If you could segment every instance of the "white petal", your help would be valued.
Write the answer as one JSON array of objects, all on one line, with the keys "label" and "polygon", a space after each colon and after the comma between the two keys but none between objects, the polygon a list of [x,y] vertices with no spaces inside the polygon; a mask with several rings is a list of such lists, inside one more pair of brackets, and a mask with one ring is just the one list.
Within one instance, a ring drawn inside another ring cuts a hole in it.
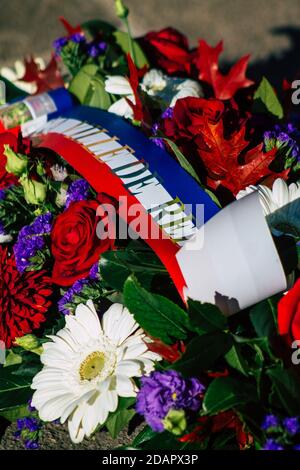
[{"label": "white petal", "polygon": [[90,336],[94,338],[98,338],[102,334],[102,330],[99,318],[95,309],[93,302],[89,300],[86,305],[82,304],[78,305],[76,309],[75,316],[76,320],[87,330]]},{"label": "white petal", "polygon": [[129,377],[136,377],[140,375],[141,373],[141,364],[137,361],[129,360],[125,360],[127,361],[121,361],[117,366],[116,370],[116,374],[119,375]]},{"label": "white petal", "polygon": [[[129,119],[133,118],[133,111],[131,107],[128,103],[125,98],[121,98],[121,99],[112,104],[109,108],[108,111],[115,114],[125,118]],[[129,98],[131,102],[135,103],[135,100],[133,95],[129,95],[128,98]]]},{"label": "white petal", "polygon": [[132,397],[136,395],[136,388],[134,382],[129,378],[124,376],[118,375],[117,376],[116,387],[118,395],[122,397]]},{"label": "white petal", "polygon": [[84,345],[89,343],[91,338],[87,329],[78,321],[76,317],[71,315],[67,315],[66,318],[66,325],[69,330],[70,330],[71,334],[76,340],[79,344]]},{"label": "white petal", "polygon": [[129,80],[122,76],[108,76],[105,82],[105,90],[109,93],[117,95],[132,95],[133,93]]},{"label": "white petal", "polygon": [[60,418],[66,408],[74,401],[74,397],[70,394],[61,395],[53,398],[47,401],[42,405],[38,408],[40,418],[44,421],[53,421]]},{"label": "white petal", "polygon": [[68,421],[68,427],[71,439],[74,443],[78,443],[82,441],[84,437],[85,433],[83,428],[82,425],[82,419],[84,415],[87,406],[86,402],[82,402],[74,411]]},{"label": "white petal", "polygon": [[289,200],[289,192],[288,187],[286,183],[283,179],[279,178],[278,178],[273,182],[272,193],[274,202],[277,204],[278,208],[282,207],[287,204],[288,204]]}]

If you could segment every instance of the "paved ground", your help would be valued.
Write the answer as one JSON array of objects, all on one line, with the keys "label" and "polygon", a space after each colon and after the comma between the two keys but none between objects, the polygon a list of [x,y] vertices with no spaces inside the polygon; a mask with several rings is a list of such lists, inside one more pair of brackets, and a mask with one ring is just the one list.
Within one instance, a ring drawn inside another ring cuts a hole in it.
[{"label": "paved ground", "polygon": [[[131,20],[133,32],[138,36],[151,29],[158,29],[170,24],[184,31],[190,38],[192,43],[196,44],[197,38],[201,37],[214,44],[222,38],[225,42],[225,59],[231,61],[243,54],[252,53],[252,72],[256,74],[267,70],[269,75],[281,77],[294,71],[300,63],[299,53],[300,43],[300,0],[294,0],[165,0],[125,0],[131,11]],[[2,64],[11,64],[15,58],[31,53],[47,56],[52,40],[63,32],[57,20],[58,16],[64,15],[72,24],[96,17],[119,24],[115,17],[113,5],[113,0],[91,0],[84,2],[80,0],[0,0],[0,60]]]},{"label": "paved ground", "polygon": [[[250,75],[257,76],[263,73],[274,83],[279,83],[285,76],[292,77],[296,71],[300,70],[300,0],[292,0],[206,0],[126,0],[127,5],[131,8],[131,19],[133,32],[137,35],[141,35],[149,30],[157,30],[165,26],[172,25],[180,29],[188,35],[192,44],[196,44],[197,38],[202,37],[212,44],[224,38],[226,51],[223,58],[229,62],[246,53],[252,54]],[[53,40],[62,34],[62,30],[57,20],[58,16],[63,15],[74,24],[96,17],[117,23],[115,18],[111,0],[37,0],[0,0],[0,65],[11,65],[14,60],[30,53],[45,56],[49,55],[49,47]],[[74,448],[69,439],[66,430],[59,426],[49,425],[42,441],[42,448],[57,449],[70,449]],[[123,433],[115,443],[105,433],[101,433],[90,442],[86,441],[78,448],[102,449],[113,448],[128,441],[128,436]],[[15,442],[13,435],[14,428],[10,427],[0,445],[0,449],[12,448],[19,449],[21,444]]]}]

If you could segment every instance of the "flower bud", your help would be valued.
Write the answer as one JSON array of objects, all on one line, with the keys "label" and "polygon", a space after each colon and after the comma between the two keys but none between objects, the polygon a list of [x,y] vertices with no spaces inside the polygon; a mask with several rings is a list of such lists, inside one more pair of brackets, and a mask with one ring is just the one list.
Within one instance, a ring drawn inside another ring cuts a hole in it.
[{"label": "flower bud", "polygon": [[55,204],[60,208],[64,207],[66,205],[67,195],[67,191],[68,185],[64,185],[66,184],[62,185],[58,193],[57,194],[55,201]]},{"label": "flower bud", "polygon": [[19,346],[28,351],[29,351],[33,352],[37,354],[41,354],[42,352],[42,347],[39,340],[35,335],[31,334],[27,334],[27,335],[15,339],[15,344]]},{"label": "flower bud", "polygon": [[37,164],[36,169],[37,173],[39,176],[43,176],[45,174],[45,170],[43,165],[41,161],[40,160]]},{"label": "flower bud", "polygon": [[15,153],[9,146],[10,145],[4,145],[4,154],[7,158],[7,162],[5,168],[8,173],[11,173],[17,176],[20,176],[26,171],[28,162],[26,156],[19,154]]},{"label": "flower bud", "polygon": [[179,410],[171,409],[163,420],[164,429],[170,432],[174,435],[176,436],[180,436],[183,434],[187,427],[187,423],[186,419],[185,412],[184,410]]},{"label": "flower bud", "polygon": [[115,10],[117,15],[120,19],[124,19],[128,17],[129,12],[128,8],[125,6],[122,0],[115,0]]},{"label": "flower bud", "polygon": [[28,177],[23,177],[19,180],[22,186],[24,191],[24,195],[25,199],[28,204],[41,204],[45,201],[46,197],[46,185],[37,181],[29,179]]}]

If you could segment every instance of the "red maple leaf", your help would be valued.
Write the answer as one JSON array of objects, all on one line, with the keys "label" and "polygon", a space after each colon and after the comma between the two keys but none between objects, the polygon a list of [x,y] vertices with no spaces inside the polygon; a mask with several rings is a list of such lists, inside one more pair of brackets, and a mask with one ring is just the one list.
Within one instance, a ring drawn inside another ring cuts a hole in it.
[{"label": "red maple leaf", "polygon": [[57,61],[54,55],[52,55],[51,59],[45,69],[41,69],[40,65],[36,63],[32,56],[28,59],[24,58],[25,71],[24,75],[20,80],[31,83],[35,83],[37,87],[36,94],[44,92],[64,86],[64,83],[60,71],[59,72]]},{"label": "red maple leaf", "polygon": [[219,42],[216,47],[209,46],[204,40],[200,40],[198,50],[196,54],[195,63],[196,66],[199,71],[199,79],[208,83],[213,89],[215,97],[224,100],[231,99],[240,88],[250,87],[254,82],[246,78],[246,71],[249,59],[249,54],[239,59],[231,68],[227,75],[223,75],[219,70],[218,59],[219,61],[219,56],[223,50],[223,41]]},{"label": "red maple leaf", "polygon": [[62,16],[60,16],[59,19],[63,25],[68,34],[68,36],[70,36],[77,33],[84,34],[84,33],[80,25],[78,25],[74,27]]},{"label": "red maple leaf", "polygon": [[241,154],[249,144],[245,139],[245,125],[235,132],[227,139],[224,136],[224,130],[223,121],[221,118],[215,123],[206,118],[204,124],[200,130],[200,134],[203,140],[203,144],[198,149],[198,153],[206,168],[208,174],[207,185],[212,189],[216,189],[221,185],[225,187],[235,195],[247,186],[255,184],[259,182],[264,178],[268,176],[273,180],[279,177],[287,177],[286,172],[280,174],[274,172],[269,167],[276,155],[276,148],[266,153],[263,152],[263,144],[260,144],[254,148],[248,150],[244,157]]},{"label": "red maple leaf", "polygon": [[129,53],[127,57],[129,72],[129,77],[127,77],[133,91],[135,99],[135,104],[127,98],[126,99],[128,103],[131,107],[133,111],[134,115],[134,119],[139,122],[142,122],[144,116],[143,109],[143,105],[138,91],[139,85],[139,72],[132,59]]}]

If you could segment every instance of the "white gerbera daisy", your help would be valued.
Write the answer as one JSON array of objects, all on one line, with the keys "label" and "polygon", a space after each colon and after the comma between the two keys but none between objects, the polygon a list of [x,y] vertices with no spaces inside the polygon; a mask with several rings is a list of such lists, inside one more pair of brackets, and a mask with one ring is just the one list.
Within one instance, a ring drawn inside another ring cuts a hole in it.
[{"label": "white gerbera daisy", "polygon": [[154,367],[154,360],[160,360],[160,356],[149,351],[144,341],[145,335],[127,309],[122,304],[114,304],[105,313],[100,321],[94,307],[93,303],[90,299],[86,305],[79,305],[74,316],[66,316],[66,326],[54,336],[49,336],[53,341],[43,344],[44,351],[40,357],[44,367],[33,379],[32,388],[36,390],[33,395],[32,404],[39,412],[40,418],[45,421],[52,421],[58,419],[63,423],[67,420],[71,438],[74,443],[81,442],[85,436],[90,436],[95,430],[98,425],[105,423],[109,413],[116,411],[118,404],[118,397],[134,397],[137,390],[133,378],[149,373]]},{"label": "white gerbera daisy", "polygon": [[251,185],[240,191],[237,195],[237,200],[255,191],[258,191],[261,204],[263,208],[265,216],[294,201],[300,197],[300,183],[293,183],[288,186],[286,182],[282,178],[277,178],[274,182],[271,190],[268,186],[261,185],[255,186]]}]

